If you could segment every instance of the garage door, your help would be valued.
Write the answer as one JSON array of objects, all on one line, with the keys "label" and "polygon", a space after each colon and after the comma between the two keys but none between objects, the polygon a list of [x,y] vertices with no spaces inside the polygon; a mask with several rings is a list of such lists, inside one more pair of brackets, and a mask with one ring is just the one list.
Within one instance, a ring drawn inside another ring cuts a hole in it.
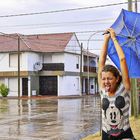
[{"label": "garage door", "polygon": [[57,97],[57,77],[55,76],[40,76],[39,78],[39,82],[40,86],[39,87],[40,95],[56,95]]}]

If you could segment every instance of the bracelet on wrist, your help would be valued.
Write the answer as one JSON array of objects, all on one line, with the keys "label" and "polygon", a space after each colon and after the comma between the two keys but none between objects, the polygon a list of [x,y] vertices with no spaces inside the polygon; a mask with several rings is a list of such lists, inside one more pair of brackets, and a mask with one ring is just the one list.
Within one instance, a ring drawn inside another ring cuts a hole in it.
[{"label": "bracelet on wrist", "polygon": [[115,38],[111,40],[113,40],[113,42],[118,40]]}]

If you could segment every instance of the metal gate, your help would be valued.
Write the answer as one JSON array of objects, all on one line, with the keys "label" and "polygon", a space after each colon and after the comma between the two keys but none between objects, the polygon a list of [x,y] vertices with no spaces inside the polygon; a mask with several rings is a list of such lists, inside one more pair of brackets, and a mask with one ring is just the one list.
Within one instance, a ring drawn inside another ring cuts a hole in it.
[{"label": "metal gate", "polygon": [[40,76],[39,79],[39,94],[42,95],[53,95],[57,96],[57,76]]}]

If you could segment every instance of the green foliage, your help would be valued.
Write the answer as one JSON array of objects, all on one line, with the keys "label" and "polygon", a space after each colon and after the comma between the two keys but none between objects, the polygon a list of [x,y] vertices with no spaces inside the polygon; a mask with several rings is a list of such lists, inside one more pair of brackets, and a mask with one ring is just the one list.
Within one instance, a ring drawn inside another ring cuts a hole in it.
[{"label": "green foliage", "polygon": [[0,87],[0,93],[3,97],[7,97],[8,93],[9,93],[9,89],[5,84],[1,84]]}]

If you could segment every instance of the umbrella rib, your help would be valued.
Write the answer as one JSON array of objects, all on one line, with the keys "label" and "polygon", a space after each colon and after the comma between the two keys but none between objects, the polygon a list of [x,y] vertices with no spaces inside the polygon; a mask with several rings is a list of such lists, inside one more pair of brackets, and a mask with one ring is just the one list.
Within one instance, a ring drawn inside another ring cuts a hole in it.
[{"label": "umbrella rib", "polygon": [[134,32],[136,26],[137,20],[137,18],[136,18],[133,29],[131,35],[132,36]]},{"label": "umbrella rib", "polygon": [[117,36],[124,37],[124,38],[128,38],[128,36],[121,34],[117,34]]},{"label": "umbrella rib", "polygon": [[139,59],[138,55],[139,57],[138,50],[135,43],[137,42],[133,42],[134,44],[134,45],[136,52],[135,50],[136,54],[136,55],[139,61]]},{"label": "umbrella rib", "polygon": [[138,55],[139,57],[138,51],[135,45],[136,53],[136,55],[139,61],[140,61]]},{"label": "umbrella rib", "polygon": [[124,27],[125,27],[127,31],[129,36],[131,35],[124,21],[124,17],[123,19]]},{"label": "umbrella rib", "polygon": [[136,37],[140,36],[140,33],[139,33],[134,37]]},{"label": "umbrella rib", "polygon": [[121,47],[130,42],[132,40],[127,40],[127,41],[119,45],[121,46]]},{"label": "umbrella rib", "polygon": [[[135,41],[135,45],[136,53],[139,60],[139,52],[136,46],[136,42]],[[140,41],[136,41],[139,43],[140,43]]]},{"label": "umbrella rib", "polygon": [[136,42],[140,43],[140,41],[136,40]]}]

